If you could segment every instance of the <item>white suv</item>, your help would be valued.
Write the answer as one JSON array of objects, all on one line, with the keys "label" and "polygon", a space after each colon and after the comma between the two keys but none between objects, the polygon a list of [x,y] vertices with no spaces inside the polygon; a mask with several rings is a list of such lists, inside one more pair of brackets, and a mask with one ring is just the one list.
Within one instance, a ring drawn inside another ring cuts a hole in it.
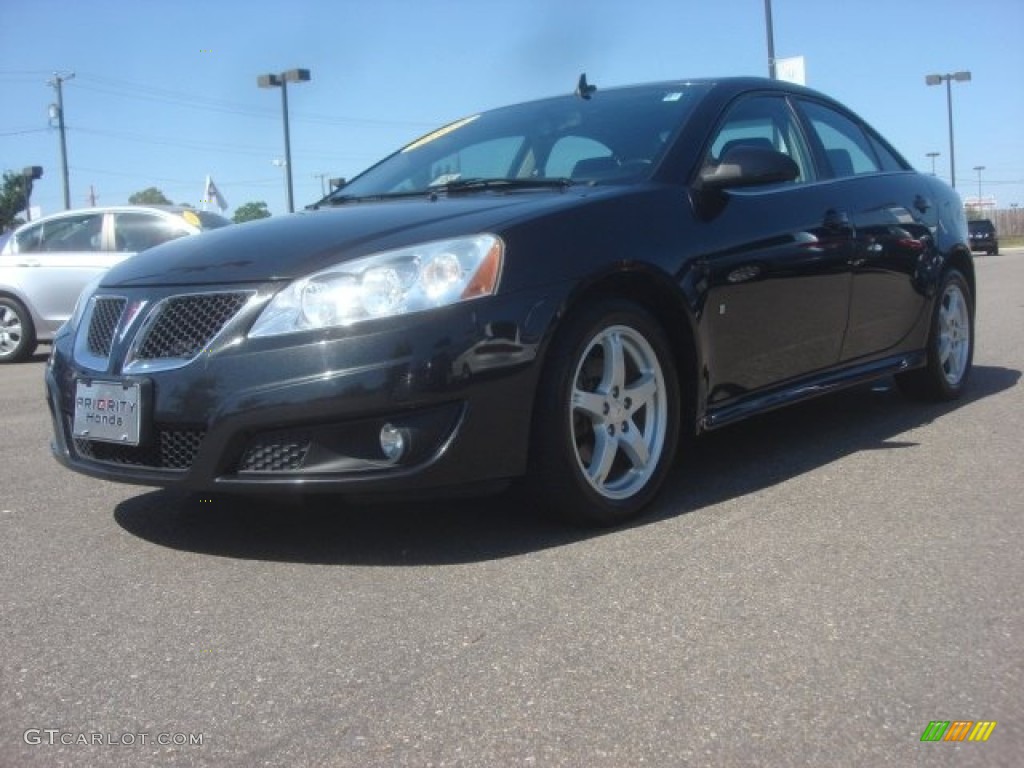
[{"label": "white suv", "polygon": [[22,360],[32,355],[38,342],[50,341],[58,328],[68,319],[83,288],[112,266],[134,254],[167,241],[230,224],[229,220],[217,214],[175,206],[115,206],[61,212],[25,224],[16,230],[0,251],[0,364]]}]

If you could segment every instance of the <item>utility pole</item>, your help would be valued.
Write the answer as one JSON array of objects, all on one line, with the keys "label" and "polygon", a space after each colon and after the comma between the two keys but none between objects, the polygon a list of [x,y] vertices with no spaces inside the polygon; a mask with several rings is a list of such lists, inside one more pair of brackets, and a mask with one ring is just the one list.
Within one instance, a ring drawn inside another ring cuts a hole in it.
[{"label": "utility pole", "polygon": [[88,202],[90,207],[95,207],[97,198],[93,185],[90,184],[89,191]]},{"label": "utility pole", "polygon": [[63,187],[63,199],[65,211],[70,208],[70,197],[66,142],[66,135],[63,104],[62,85],[66,81],[74,78],[75,74],[71,73],[54,73],[53,80],[47,82],[55,89],[57,97],[57,105],[51,105],[50,115],[57,118],[60,137],[60,144]]}]

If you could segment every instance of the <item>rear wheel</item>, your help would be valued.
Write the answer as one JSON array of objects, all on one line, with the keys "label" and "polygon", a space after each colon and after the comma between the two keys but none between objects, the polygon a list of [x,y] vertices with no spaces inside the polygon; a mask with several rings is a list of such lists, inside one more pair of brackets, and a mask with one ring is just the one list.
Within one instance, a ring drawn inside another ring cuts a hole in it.
[{"label": "rear wheel", "polygon": [[961,272],[953,268],[945,273],[934,309],[927,351],[928,361],[926,366],[897,376],[897,383],[904,392],[915,398],[930,400],[950,400],[958,398],[963,392],[972,367],[974,343],[974,305],[969,285]]},{"label": "rear wheel", "polygon": [[17,362],[25,359],[32,355],[36,348],[36,339],[31,317],[25,307],[18,301],[12,298],[0,297],[0,364]]},{"label": "rear wheel", "polygon": [[680,404],[678,377],[670,347],[662,329],[643,309],[627,301],[605,301],[568,319],[553,344],[538,393],[531,456],[531,488],[550,510],[571,521],[592,525],[614,525],[635,516],[654,498],[671,464],[678,443]]}]

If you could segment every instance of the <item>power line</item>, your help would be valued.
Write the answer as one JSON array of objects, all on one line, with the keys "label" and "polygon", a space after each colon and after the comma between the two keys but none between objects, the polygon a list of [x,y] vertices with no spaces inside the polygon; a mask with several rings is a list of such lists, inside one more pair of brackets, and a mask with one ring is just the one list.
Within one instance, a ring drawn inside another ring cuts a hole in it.
[{"label": "power line", "polygon": [[23,129],[16,129],[11,131],[0,133],[0,136],[8,136],[23,135],[35,133],[48,132],[49,128],[27,128]]},{"label": "power line", "polygon": [[213,142],[207,142],[148,135],[80,126],[72,128],[73,132],[132,141],[149,144],[181,147],[201,151],[246,155],[266,156],[272,154],[275,150],[270,147],[241,146],[236,144]]},{"label": "power line", "polygon": [[[80,74],[78,78],[92,84],[86,86],[80,82],[78,88],[108,95],[168,103],[175,105],[223,113],[274,119],[278,119],[279,113],[272,108],[257,107],[221,99],[217,99],[111,78]],[[435,126],[434,122],[381,119],[294,112],[291,118],[309,122],[336,125],[355,124],[421,128]]]},{"label": "power line", "polygon": [[[261,157],[272,155],[276,152],[276,148],[228,143],[204,141],[158,136],[95,128],[84,126],[72,126],[67,129],[73,133],[99,136],[137,142],[144,144],[180,147],[198,151]],[[356,160],[365,160],[368,155],[340,154],[329,151],[319,151],[314,148],[306,148],[300,153],[305,157],[313,156],[325,159]],[[372,155],[371,160],[377,157]]]}]

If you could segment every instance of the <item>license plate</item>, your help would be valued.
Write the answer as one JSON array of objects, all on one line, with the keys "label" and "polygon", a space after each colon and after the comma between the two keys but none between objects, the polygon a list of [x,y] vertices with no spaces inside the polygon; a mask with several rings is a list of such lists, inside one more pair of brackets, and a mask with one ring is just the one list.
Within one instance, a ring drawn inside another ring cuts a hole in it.
[{"label": "license plate", "polygon": [[73,436],[80,438],[137,446],[140,441],[141,408],[140,387],[138,383],[130,383],[91,381],[77,381],[73,425]]}]

